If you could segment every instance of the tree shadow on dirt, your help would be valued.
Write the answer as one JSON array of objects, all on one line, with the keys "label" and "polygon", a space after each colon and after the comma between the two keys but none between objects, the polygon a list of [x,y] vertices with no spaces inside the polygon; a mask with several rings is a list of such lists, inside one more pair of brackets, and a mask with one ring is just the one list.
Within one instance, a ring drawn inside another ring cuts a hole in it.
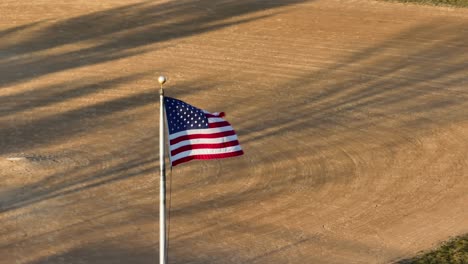
[{"label": "tree shadow on dirt", "polygon": [[[48,74],[124,58],[143,53],[152,50],[148,45],[191,36],[271,16],[275,8],[304,2],[301,0],[275,1],[253,1],[243,0],[239,1],[227,0],[214,2],[206,0],[189,1],[183,0],[156,4],[152,1],[148,1],[93,13],[56,22],[41,21],[5,30],[0,33],[0,71],[2,75],[0,86],[6,86],[16,83],[30,80]],[[263,12],[268,10],[267,14],[254,14]]]},{"label": "tree shadow on dirt", "polygon": [[[337,63],[277,86],[275,90],[266,93],[256,90],[244,97],[223,102],[225,111],[235,113],[238,121],[233,123],[247,152],[246,157],[231,161],[222,161],[226,168],[211,163],[202,169],[188,167],[180,170],[182,175],[200,175],[198,180],[182,180],[174,186],[174,201],[181,201],[187,198],[183,194],[188,187],[193,193],[209,193],[198,197],[199,201],[186,200],[175,205],[172,212],[174,219],[191,219],[195,216],[208,223],[205,228],[194,227],[192,231],[174,234],[174,240],[191,238],[195,241],[212,236],[224,228],[237,227],[243,223],[238,215],[253,215],[249,219],[256,223],[266,221],[276,215],[282,215],[286,218],[306,218],[315,206],[308,202],[307,196],[327,183],[346,186],[358,176],[354,171],[357,164],[346,155],[359,158],[360,152],[383,150],[390,152],[403,145],[420,144],[417,140],[444,127],[467,121],[468,103],[468,94],[464,86],[468,81],[468,53],[466,23],[447,25],[431,23],[412,28],[370,48],[355,51]],[[271,202],[279,197],[284,197],[286,201],[276,207],[271,205],[264,215],[259,213],[262,209],[258,204]],[[261,237],[261,223],[255,229],[245,229],[254,237]],[[262,153],[262,145],[279,147],[277,152]],[[228,232],[221,238],[225,240],[240,235]],[[411,203],[424,202],[425,197],[412,197]],[[355,144],[360,145],[359,152],[352,150]],[[298,241],[298,236],[290,236],[291,241]],[[320,75],[321,83],[313,83]],[[403,200],[405,190],[399,190]],[[284,166],[280,164],[296,164],[293,166]],[[258,210],[248,211],[252,206]],[[315,171],[314,164],[321,168]],[[218,223],[233,223],[226,226]],[[333,80],[329,84],[322,80]]]},{"label": "tree shadow on dirt", "polygon": [[[116,151],[103,156],[84,152],[37,155],[29,151],[65,142],[78,137],[112,128],[118,129],[120,124],[130,123],[134,117],[126,112],[156,104],[159,98],[154,92],[136,92],[126,96],[68,110],[55,112],[41,112],[45,108],[78,99],[91,98],[96,94],[111,90],[116,86],[133,82],[148,73],[138,73],[112,79],[90,79],[82,78],[6,95],[0,98],[2,105],[0,115],[5,121],[0,131],[2,149],[0,154],[21,154],[25,169],[34,174],[50,174],[44,177],[35,179],[21,187],[2,188],[0,208],[4,225],[14,226],[21,217],[10,212],[33,205],[32,210],[41,202],[57,198],[65,203],[64,197],[120,181],[151,174],[157,169],[154,147],[158,129],[146,128],[141,134],[149,131],[150,135],[134,142],[134,146],[123,146]],[[218,1],[215,5],[210,1],[181,1],[155,4],[151,1],[117,8],[56,22],[40,21],[0,31],[0,56],[1,88],[30,81],[50,74],[128,57],[159,48],[150,45],[195,35],[267,17],[275,13],[275,8],[299,3],[303,0],[272,2],[244,1]],[[74,159],[84,155],[88,157],[86,162],[75,163],[58,172],[50,172],[55,165],[60,166],[63,159]],[[1,247],[4,260],[11,260],[11,247],[18,245],[14,242]],[[19,236],[20,230],[13,230],[13,237]],[[148,260],[149,256],[144,254],[142,258]],[[29,213],[20,213],[26,217]],[[74,198],[74,203],[80,201]],[[2,235],[8,234],[2,230]]]},{"label": "tree shadow on dirt", "polygon": [[[279,118],[251,125],[245,129],[250,133],[262,131],[261,136],[247,137],[246,142],[260,140],[264,137],[270,137],[287,132],[305,130],[329,123],[342,127],[347,130],[362,129],[392,121],[392,116],[408,115],[408,119],[394,125],[402,129],[415,129],[415,133],[423,132],[416,129],[435,124],[448,123],[465,120],[466,100],[467,93],[459,87],[468,81],[466,74],[468,67],[465,54],[467,33],[462,34],[466,24],[455,26],[429,24],[410,29],[383,43],[355,53],[338,64],[299,78],[284,85],[283,89],[289,91],[284,100],[279,97],[275,113]],[[333,80],[333,84],[314,89],[309,85],[317,75],[326,79]],[[251,120],[261,120],[261,116],[265,116],[265,111],[257,114]],[[355,117],[349,115],[355,111],[362,114]],[[444,36],[432,41],[431,36]],[[265,128],[278,128],[265,133]],[[352,76],[344,73],[350,72]],[[247,113],[248,109],[242,112]]]},{"label": "tree shadow on dirt", "polygon": [[[151,1],[111,9],[56,22],[40,21],[5,30],[0,33],[0,38],[4,38],[1,45],[0,68],[2,73],[1,84],[5,86],[38,78],[44,75],[122,58],[138,54],[135,49],[168,40],[187,37],[262,18],[266,15],[248,15],[254,13],[271,10],[267,15],[273,14],[275,8],[302,2],[302,0],[275,2],[223,1],[213,4],[209,1],[180,1],[155,4]],[[92,96],[107,91],[111,92],[116,86],[133,82],[150,73],[140,73],[107,80],[82,79],[45,86],[1,97],[2,109],[0,116],[7,118],[22,115],[21,121],[7,122],[0,130],[0,143],[2,147],[0,154],[21,153],[28,155],[28,150],[62,142],[108,127],[118,127],[119,122],[114,115],[156,103],[160,99],[153,91],[137,93],[132,95],[70,110],[51,114],[46,117],[36,117],[33,113],[38,109],[73,100]],[[75,171],[67,171],[67,177],[60,173],[21,189],[24,195],[3,199],[1,205],[4,212],[18,207],[65,194],[56,191],[78,185],[93,179],[102,178],[121,170],[134,168],[134,160],[119,165],[108,173],[97,172],[84,178],[70,178],[86,169],[81,167]],[[40,187],[57,178],[62,179],[61,183],[55,182],[50,189]],[[88,48],[78,47],[70,51],[67,46],[86,44]],[[86,166],[97,166],[93,163]],[[63,46],[66,50],[60,51]]]},{"label": "tree shadow on dirt", "polygon": [[[157,157],[148,149],[139,148],[134,150],[130,148],[127,153],[131,153],[124,158],[121,153],[110,153],[106,156],[100,157],[100,161],[88,161],[85,165],[52,174],[31,184],[25,184],[20,190],[1,192],[0,213],[6,212],[47,200],[72,194],[85,190],[99,187],[103,185],[118,181],[125,180],[135,177],[153,173],[157,170]],[[29,161],[27,157],[25,162],[32,163],[31,167],[36,169],[39,172],[44,165],[40,163],[36,165],[33,161]],[[121,159],[125,161],[112,165],[107,165],[101,160],[119,160]],[[52,161],[51,166],[61,167],[56,161]],[[85,155],[88,153],[77,153],[77,155]],[[146,139],[146,141],[153,139]]]},{"label": "tree shadow on dirt", "polygon": [[[173,232],[171,247],[175,263],[219,263],[219,259],[234,264],[242,255],[238,251],[247,251],[252,239],[266,237],[271,241],[280,241],[285,244],[274,250],[265,249],[263,254],[251,257],[249,263],[262,262],[279,252],[293,250],[313,235],[275,223],[265,224],[272,215],[278,215],[279,219],[307,217],[314,207],[305,197],[327,183],[348,184],[355,178],[354,163],[344,150],[352,143],[361,142],[364,150],[382,147],[391,149],[425,135],[433,127],[465,121],[468,104],[466,91],[461,88],[467,81],[468,59],[466,49],[466,24],[440,26],[436,24],[427,24],[409,30],[370,48],[354,51],[337,63],[274,87],[277,91],[256,91],[257,95],[224,102],[225,111],[236,112],[239,121],[233,123],[245,148],[247,157],[223,161],[224,168],[215,162],[187,166],[176,173],[195,176],[199,179],[174,181],[172,218],[176,222],[200,220],[190,228]],[[47,74],[133,55],[145,51],[136,49],[150,44],[193,35],[249,21],[238,16],[278,6],[266,2],[224,1],[213,7],[207,1],[179,2],[154,5],[148,2],[72,19],[46,26],[34,25],[35,37],[16,46],[4,44],[0,67],[6,78],[1,81],[3,86],[25,81]],[[47,176],[18,190],[22,195],[2,197],[1,210],[5,213],[51,199],[90,190],[114,182],[149,174],[157,169],[155,149],[157,134],[147,127],[149,135],[131,146],[116,147],[126,153],[112,152],[95,162],[91,161]],[[35,120],[29,123],[0,129],[2,144],[1,154],[53,144],[102,128],[115,128],[120,117],[114,116],[136,108],[158,103],[157,95],[152,92],[138,92],[131,95]],[[133,259],[132,263],[149,263],[157,258],[153,248],[141,249],[114,246],[103,239],[103,244],[78,247],[67,252],[48,256],[31,263],[118,263],[123,259]],[[109,81],[92,81],[83,85],[68,84],[66,92],[56,85],[29,92],[28,97],[39,98],[31,103],[21,101],[0,112],[0,116],[9,116],[55,103],[57,99],[65,101],[91,95],[99,89],[110,89],[115,85],[134,81],[142,75],[133,75]],[[198,251],[208,248],[203,244],[191,251],[180,249],[220,233],[219,241],[232,241],[232,248],[227,244],[224,252]],[[89,40],[97,42],[87,49],[61,52],[52,55],[22,55]],[[287,202],[266,208],[260,208],[261,203],[289,196]],[[270,144],[278,144],[278,153],[262,153],[261,147]],[[18,101],[23,94],[0,98],[6,105],[10,101]],[[3,37],[29,28],[25,27],[0,32]],[[109,166],[102,166],[100,160],[116,158],[121,158]],[[399,139],[386,137],[393,129],[403,133]],[[333,83],[313,83],[318,76]],[[235,215],[242,213],[252,215],[240,221]],[[261,98],[275,98],[274,109],[271,102]],[[311,164],[320,164],[322,170],[312,168]],[[46,37],[60,32],[52,41]],[[334,173],[320,174],[328,168]],[[369,250],[370,246],[362,245],[362,250]],[[357,246],[350,242],[349,251]],[[89,29],[75,36],[84,27]],[[296,166],[285,166],[292,161]],[[21,75],[12,74],[21,70]]]},{"label": "tree shadow on dirt", "polygon": [[157,253],[152,247],[147,249],[143,248],[125,248],[125,245],[108,245],[99,243],[95,245],[90,245],[86,247],[77,248],[61,254],[51,255],[35,261],[30,262],[29,264],[48,264],[71,263],[100,263],[104,264],[131,263],[139,264],[150,263],[156,263],[159,261]]},{"label": "tree shadow on dirt", "polygon": [[[159,254],[157,245],[135,247],[130,244],[131,240],[128,240],[128,235],[124,236],[117,236],[112,239],[103,240],[98,243],[92,243],[76,247],[53,254],[28,262],[28,264],[63,263],[153,263],[158,261]],[[261,255],[250,258],[243,256],[222,248],[208,252],[201,251],[197,248],[201,243],[192,242],[188,247],[186,243],[183,245],[174,245],[174,249],[170,250],[168,258],[168,263],[204,263],[209,264],[222,263],[228,260],[232,263],[265,263],[265,261],[283,263],[291,260],[291,250],[295,247],[302,246],[306,244],[320,244],[324,247],[328,247],[337,241],[330,240],[326,241],[318,237],[313,237],[294,242],[294,243],[277,246],[274,250],[270,250]],[[358,248],[361,250],[368,250],[368,247],[353,241],[347,241],[350,250]],[[300,254],[294,259],[300,259],[301,252],[294,251],[293,254]],[[316,261],[320,261],[319,258],[308,258],[308,260]],[[105,230],[100,231],[105,233]]]}]

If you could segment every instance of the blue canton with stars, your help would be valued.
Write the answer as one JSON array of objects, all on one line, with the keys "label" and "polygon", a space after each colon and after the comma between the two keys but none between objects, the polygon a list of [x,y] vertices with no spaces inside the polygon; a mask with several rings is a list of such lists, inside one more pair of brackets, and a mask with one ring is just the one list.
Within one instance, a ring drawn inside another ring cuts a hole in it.
[{"label": "blue canton with stars", "polygon": [[168,97],[164,97],[164,101],[167,120],[168,125],[169,129],[169,134],[173,134],[181,131],[193,129],[204,129],[209,128],[208,119],[202,110],[188,104],[182,101],[172,98]]}]

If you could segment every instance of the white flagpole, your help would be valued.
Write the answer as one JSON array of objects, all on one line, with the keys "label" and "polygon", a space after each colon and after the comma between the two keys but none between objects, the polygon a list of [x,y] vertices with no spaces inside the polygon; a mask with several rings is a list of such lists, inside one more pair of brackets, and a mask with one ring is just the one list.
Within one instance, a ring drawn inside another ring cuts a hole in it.
[{"label": "white flagpole", "polygon": [[166,81],[166,77],[161,76],[157,79],[160,84],[160,122],[159,126],[160,130],[159,132],[160,136],[159,142],[160,156],[160,221],[160,236],[159,240],[160,246],[160,264],[166,264],[167,257],[166,256],[166,186],[165,163],[165,140],[164,117],[164,94],[163,85]]}]

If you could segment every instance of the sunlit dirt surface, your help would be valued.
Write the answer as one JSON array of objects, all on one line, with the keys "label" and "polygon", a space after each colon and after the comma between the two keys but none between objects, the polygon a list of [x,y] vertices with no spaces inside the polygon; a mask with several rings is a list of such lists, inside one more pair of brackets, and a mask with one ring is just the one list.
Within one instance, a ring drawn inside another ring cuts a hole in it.
[{"label": "sunlit dirt surface", "polygon": [[169,77],[166,93],[209,111],[224,111],[237,132],[246,154],[238,158],[210,161],[195,161],[178,166],[169,175],[171,193],[169,263],[192,264],[257,263],[390,263],[430,248],[449,237],[468,232],[468,10],[367,1],[324,0],[320,1],[248,1],[242,0],[200,1],[53,1],[49,0],[23,1],[1,0],[0,5],[0,264],[74,263],[158,263],[158,118],[159,104],[157,76],[164,73]]}]

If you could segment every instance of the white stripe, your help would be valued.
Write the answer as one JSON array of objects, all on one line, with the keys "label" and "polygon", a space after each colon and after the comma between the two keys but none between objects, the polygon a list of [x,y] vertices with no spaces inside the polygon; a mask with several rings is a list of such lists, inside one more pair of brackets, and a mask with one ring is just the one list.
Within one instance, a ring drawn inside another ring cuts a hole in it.
[{"label": "white stripe", "polygon": [[210,123],[225,122],[226,120],[222,118],[218,117],[211,117],[213,118],[208,118],[208,122]]},{"label": "white stripe", "polygon": [[201,129],[193,129],[181,131],[173,134],[169,135],[169,139],[172,140],[181,136],[196,134],[210,134],[224,132],[233,130],[234,129],[230,126],[226,126],[222,127],[215,128]]},{"label": "white stripe", "polygon": [[171,157],[171,161],[174,162],[182,158],[195,155],[206,155],[215,154],[230,153],[242,150],[242,149],[239,144],[237,146],[215,149],[198,149],[182,152],[176,155]]},{"label": "white stripe", "polygon": [[214,112],[212,113],[205,110],[201,110],[203,111],[203,113],[212,115],[217,116],[219,116],[221,112]]},{"label": "white stripe", "polygon": [[218,115],[221,113],[219,112],[214,112],[212,113],[205,110],[201,110],[204,112],[202,113],[214,115]]},{"label": "white stripe", "polygon": [[177,143],[170,146],[170,150],[172,151],[180,147],[187,146],[185,145],[205,144],[212,144],[229,142],[233,141],[238,140],[238,139],[237,135],[231,135],[233,136],[228,136],[217,138],[196,139],[186,140]]}]

